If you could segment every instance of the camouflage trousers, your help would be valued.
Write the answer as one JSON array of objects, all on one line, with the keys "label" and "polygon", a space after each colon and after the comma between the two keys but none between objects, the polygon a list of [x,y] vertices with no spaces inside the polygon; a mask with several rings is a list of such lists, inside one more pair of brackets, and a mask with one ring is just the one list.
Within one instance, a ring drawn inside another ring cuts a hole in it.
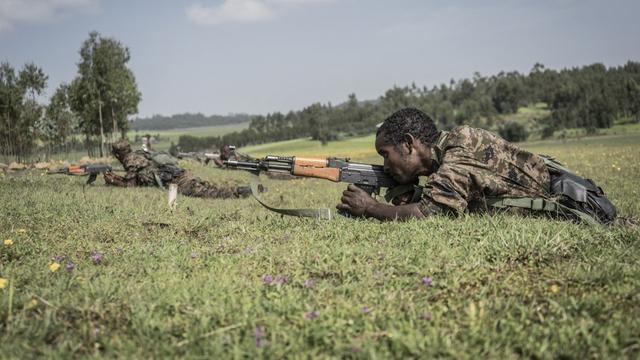
[{"label": "camouflage trousers", "polygon": [[196,177],[189,171],[185,171],[172,181],[177,184],[179,193],[186,196],[209,198],[238,198],[240,195],[237,187],[229,186],[217,186]]}]

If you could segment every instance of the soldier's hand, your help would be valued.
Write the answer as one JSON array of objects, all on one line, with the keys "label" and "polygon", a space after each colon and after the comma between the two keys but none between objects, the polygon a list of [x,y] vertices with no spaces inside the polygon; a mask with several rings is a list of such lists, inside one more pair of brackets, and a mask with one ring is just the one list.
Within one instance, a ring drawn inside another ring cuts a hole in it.
[{"label": "soldier's hand", "polygon": [[105,172],[103,175],[104,180],[106,184],[111,185],[117,185],[117,180],[116,175],[112,172]]},{"label": "soldier's hand", "polygon": [[401,194],[395,197],[391,200],[392,204],[397,206],[400,205],[404,205],[409,204],[413,197],[413,191],[410,191],[403,194]]},{"label": "soldier's hand", "polygon": [[351,183],[344,192],[340,203],[335,207],[339,210],[343,210],[347,211],[354,216],[364,216],[368,208],[377,204],[378,203],[373,197],[363,190]]}]

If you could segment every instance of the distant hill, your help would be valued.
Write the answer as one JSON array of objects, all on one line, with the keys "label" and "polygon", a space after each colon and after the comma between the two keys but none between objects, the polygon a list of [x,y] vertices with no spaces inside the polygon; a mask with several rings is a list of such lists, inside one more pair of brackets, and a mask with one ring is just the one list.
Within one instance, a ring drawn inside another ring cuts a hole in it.
[{"label": "distant hill", "polygon": [[234,124],[247,122],[251,120],[252,115],[246,114],[242,114],[216,115],[206,116],[200,113],[193,114],[188,113],[169,116],[157,115],[147,118],[138,118],[132,121],[131,126],[132,130],[163,130],[198,127],[212,126]]}]

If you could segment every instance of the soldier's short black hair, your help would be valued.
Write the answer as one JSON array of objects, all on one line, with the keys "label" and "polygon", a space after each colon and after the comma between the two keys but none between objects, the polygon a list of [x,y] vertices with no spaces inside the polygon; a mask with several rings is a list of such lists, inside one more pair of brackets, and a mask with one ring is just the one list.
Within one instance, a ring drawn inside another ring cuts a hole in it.
[{"label": "soldier's short black hair", "polygon": [[434,143],[438,139],[440,132],[436,127],[432,118],[423,112],[415,108],[404,108],[395,112],[391,115],[378,127],[377,134],[384,133],[384,138],[386,142],[396,145],[404,144],[404,135],[407,133],[420,140],[423,144],[430,145]]}]

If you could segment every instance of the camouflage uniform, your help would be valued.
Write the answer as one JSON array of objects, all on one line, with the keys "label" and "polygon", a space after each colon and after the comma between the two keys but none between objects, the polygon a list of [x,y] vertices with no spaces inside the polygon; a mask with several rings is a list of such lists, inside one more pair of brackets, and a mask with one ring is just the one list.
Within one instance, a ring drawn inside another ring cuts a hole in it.
[{"label": "camouflage uniform", "polygon": [[219,187],[202,180],[196,177],[189,171],[183,169],[176,165],[160,165],[148,159],[148,154],[141,150],[132,152],[128,141],[121,141],[112,145],[114,156],[122,163],[126,172],[124,177],[119,176],[112,173],[105,173],[104,177],[107,184],[126,187],[135,186],[164,186],[170,183],[174,183],[178,185],[178,191],[183,195],[196,197],[215,198],[236,198],[242,195],[248,194],[247,189],[243,187]]},{"label": "camouflage uniform", "polygon": [[442,132],[434,148],[434,157],[438,164],[437,171],[428,177],[419,206],[425,216],[441,213],[479,212],[489,211],[484,198],[491,197],[536,197],[549,198],[550,174],[542,159],[538,156],[523,150],[490,132],[466,126],[460,126],[449,132]]}]

